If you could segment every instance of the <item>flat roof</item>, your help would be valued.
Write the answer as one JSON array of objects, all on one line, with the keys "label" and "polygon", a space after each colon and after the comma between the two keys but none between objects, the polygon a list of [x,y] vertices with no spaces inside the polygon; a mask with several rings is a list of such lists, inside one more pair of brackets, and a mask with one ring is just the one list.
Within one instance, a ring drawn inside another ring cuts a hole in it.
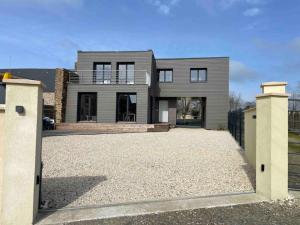
[{"label": "flat roof", "polygon": [[224,59],[224,58],[228,59],[231,57],[225,56],[223,57],[189,57],[183,58],[185,57],[179,58],[156,58],[156,60],[186,60],[193,59],[191,60],[196,59],[194,60],[201,59],[217,59],[219,58]]},{"label": "flat roof", "polygon": [[85,51],[79,50],[76,52],[81,53],[129,53],[134,52],[132,53],[137,52],[153,52],[153,50],[149,49],[151,50],[141,50],[125,51]]},{"label": "flat roof", "polygon": [[[228,59],[230,57],[228,56],[222,56],[218,57],[183,57],[165,58],[154,58],[157,60],[191,60],[196,59],[194,60],[201,59],[213,59],[224,58]],[[147,50],[141,50],[123,51],[85,51],[79,50],[76,52],[81,53],[127,53],[144,52],[152,52],[154,56],[154,51],[151,49]]]}]

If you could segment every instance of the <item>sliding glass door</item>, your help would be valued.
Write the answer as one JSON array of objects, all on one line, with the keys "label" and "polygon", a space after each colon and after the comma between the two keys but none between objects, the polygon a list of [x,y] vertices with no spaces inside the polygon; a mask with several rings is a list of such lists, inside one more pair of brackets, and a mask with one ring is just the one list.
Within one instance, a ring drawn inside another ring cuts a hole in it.
[{"label": "sliding glass door", "polygon": [[96,123],[97,117],[97,93],[78,93],[78,121],[83,121],[90,122],[95,121]]},{"label": "sliding glass door", "polygon": [[205,98],[195,97],[183,97],[181,98],[177,98],[177,117],[176,124],[180,126],[180,125],[187,126],[192,126],[205,127],[205,109],[206,103]]},{"label": "sliding glass door", "polygon": [[117,93],[117,113],[116,111],[117,117],[117,121],[132,122],[136,122],[136,104],[137,100],[136,93]]}]

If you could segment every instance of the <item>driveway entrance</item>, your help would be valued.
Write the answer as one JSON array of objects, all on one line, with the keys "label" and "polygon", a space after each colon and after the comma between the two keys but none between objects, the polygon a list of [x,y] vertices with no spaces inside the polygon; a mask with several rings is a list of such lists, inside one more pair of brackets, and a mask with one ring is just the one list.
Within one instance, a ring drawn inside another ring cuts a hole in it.
[{"label": "driveway entrance", "polygon": [[101,205],[130,202],[182,198],[229,193],[245,192],[254,191],[253,185],[255,174],[251,167],[245,162],[243,153],[238,145],[227,131],[211,131],[197,128],[191,129],[177,128],[164,133],[106,134],[86,135],[50,136],[43,138],[43,160],[44,164],[42,198],[50,201],[49,206],[54,208]]}]

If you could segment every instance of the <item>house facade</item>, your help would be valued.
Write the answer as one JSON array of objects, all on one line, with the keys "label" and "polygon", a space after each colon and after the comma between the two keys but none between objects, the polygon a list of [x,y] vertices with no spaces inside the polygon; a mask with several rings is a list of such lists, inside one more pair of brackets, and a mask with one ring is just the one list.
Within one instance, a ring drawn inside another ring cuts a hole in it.
[{"label": "house facade", "polygon": [[156,59],[151,49],[147,51],[114,51],[110,52],[98,51],[79,51],[75,70],[69,73],[66,91],[66,103],[65,122],[69,123],[82,122],[115,123],[115,122],[130,123],[168,123],[179,126],[196,126],[211,129],[226,128],[227,124],[229,81],[229,57],[197,58]]}]

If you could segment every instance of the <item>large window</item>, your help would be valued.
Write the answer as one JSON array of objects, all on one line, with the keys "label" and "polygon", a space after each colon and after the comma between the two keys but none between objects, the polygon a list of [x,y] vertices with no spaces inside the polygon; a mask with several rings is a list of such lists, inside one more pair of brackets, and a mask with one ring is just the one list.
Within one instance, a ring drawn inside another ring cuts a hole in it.
[{"label": "large window", "polygon": [[207,80],[207,68],[194,68],[190,70],[190,81],[193,82],[206,82]]},{"label": "large window", "polygon": [[205,125],[205,114],[206,100],[205,98],[195,97],[180,97],[182,98],[177,98],[177,116],[176,123],[177,125],[190,126],[197,126],[204,127]]},{"label": "large window", "polygon": [[134,63],[118,63],[117,80],[118,83],[121,84],[134,84]]},{"label": "large window", "polygon": [[171,69],[165,69],[161,70],[158,70],[159,82],[166,83],[174,82],[173,81],[173,70]]},{"label": "large window", "polygon": [[101,84],[110,84],[111,82],[111,75],[112,73],[111,68],[111,64],[109,63],[94,63],[94,72],[93,79],[94,83]]}]

